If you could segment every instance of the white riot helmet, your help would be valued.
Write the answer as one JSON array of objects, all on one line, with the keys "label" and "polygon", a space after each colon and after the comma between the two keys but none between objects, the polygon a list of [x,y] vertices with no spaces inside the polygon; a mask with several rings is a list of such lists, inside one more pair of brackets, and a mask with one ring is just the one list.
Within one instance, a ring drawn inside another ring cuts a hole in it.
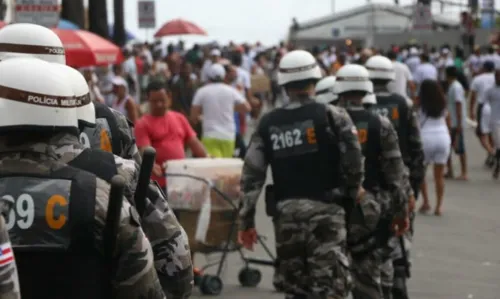
[{"label": "white riot helmet", "polygon": [[337,71],[336,76],[336,91],[339,95],[346,92],[353,91],[363,91],[369,93],[373,93],[373,83],[370,81],[369,74],[366,68],[360,65],[354,64],[349,64],[342,67]]},{"label": "white riot helmet", "polygon": [[327,76],[319,81],[316,85],[315,90],[316,95],[315,98],[316,102],[322,103],[324,104],[328,104],[338,99],[338,97],[336,93],[335,88],[336,77],[334,76]]},{"label": "white riot helmet", "polygon": [[386,57],[379,55],[377,55],[370,58],[366,61],[365,66],[369,73],[370,79],[395,80],[395,73],[392,61]]},{"label": "white riot helmet", "polygon": [[0,31],[0,60],[4,60],[9,58],[16,57],[32,56],[50,62],[66,64],[65,51],[62,43],[58,36],[51,30],[45,27],[33,24],[21,23],[4,26]]},{"label": "white riot helmet", "polygon": [[362,104],[371,105],[373,105],[377,104],[376,95],[372,93],[365,95],[362,100]]},{"label": "white riot helmet", "polygon": [[74,94],[65,74],[52,67],[51,63],[31,57],[13,58],[0,62],[0,128],[9,130],[18,129],[37,129],[44,128],[52,130],[56,128],[70,130],[77,133],[78,125],[75,103]]},{"label": "white riot helmet", "polygon": [[288,53],[280,60],[278,76],[277,77],[279,85],[284,85],[291,82],[300,81],[311,79],[315,79],[318,80],[322,78],[322,73],[320,68],[317,63],[316,59],[309,52],[302,50],[295,50]]},{"label": "white riot helmet", "polygon": [[68,82],[73,90],[76,100],[76,108],[78,121],[83,122],[85,126],[95,126],[96,120],[95,112],[95,108],[90,98],[88,83],[83,76],[79,71],[69,66],[55,63],[51,65],[55,68],[59,70],[67,76]]}]

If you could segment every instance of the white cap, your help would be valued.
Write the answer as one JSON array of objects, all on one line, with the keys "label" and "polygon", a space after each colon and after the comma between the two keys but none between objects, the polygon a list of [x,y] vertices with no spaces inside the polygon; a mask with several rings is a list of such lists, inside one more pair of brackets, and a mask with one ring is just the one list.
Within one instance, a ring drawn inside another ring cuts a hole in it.
[{"label": "white cap", "polygon": [[444,48],[441,50],[442,54],[448,54],[450,52],[448,48]]},{"label": "white cap", "polygon": [[284,85],[291,82],[301,81],[310,79],[314,79],[318,80],[322,78],[322,73],[320,68],[317,63],[316,59],[309,52],[302,50],[294,50],[284,55],[279,64],[278,81],[278,85]]},{"label": "white cap", "polygon": [[112,84],[115,86],[121,86],[128,87],[128,85],[125,79],[119,76],[114,76],[112,80]]},{"label": "white cap", "polygon": [[82,74],[77,70],[73,68],[66,65],[58,64],[53,64],[53,68],[54,67],[59,70],[67,76],[69,83],[73,89],[74,95],[77,100],[77,116],[78,120],[82,122],[87,126],[94,126],[96,123],[95,107],[90,98],[88,84]]},{"label": "white cap", "polygon": [[33,128],[44,128],[48,129],[61,128],[74,130],[77,134],[78,125],[74,94],[65,74],[54,68],[52,64],[42,60],[31,57],[13,58],[0,62],[0,129]]},{"label": "white cap", "polygon": [[220,57],[221,55],[221,51],[218,49],[212,49],[210,53],[211,56],[216,56]]},{"label": "white cap", "polygon": [[353,64],[349,64],[342,67],[337,71],[336,76],[336,88],[337,94],[340,94],[351,91],[364,91],[368,93],[373,93],[373,84],[370,80],[369,74],[367,69],[361,65]]},{"label": "white cap", "polygon": [[226,73],[224,67],[220,64],[216,63],[211,65],[208,72],[208,76],[210,80],[223,80],[226,75]]},{"label": "white cap", "polygon": [[45,27],[33,24],[21,23],[17,23],[15,24],[7,25],[0,30],[0,60],[3,60],[14,57],[22,57],[31,56],[50,62],[66,64],[65,51],[62,43],[59,37],[51,30]]},{"label": "white cap", "polygon": [[414,47],[413,47],[411,48],[410,49],[410,55],[418,55],[419,53],[418,49]]}]

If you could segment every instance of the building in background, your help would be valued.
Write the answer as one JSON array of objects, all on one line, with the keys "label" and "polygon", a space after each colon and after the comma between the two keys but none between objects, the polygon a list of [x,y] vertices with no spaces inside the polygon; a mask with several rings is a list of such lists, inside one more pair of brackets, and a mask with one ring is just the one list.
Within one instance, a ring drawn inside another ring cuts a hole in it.
[{"label": "building in background", "polygon": [[[305,46],[326,42],[339,45],[344,44],[347,40],[356,45],[367,46],[379,46],[380,42],[378,40],[380,36],[387,36],[405,34],[413,30],[415,14],[414,6],[403,7],[395,5],[375,3],[370,3],[365,5],[309,21],[297,24],[295,27],[290,29],[289,39],[294,43]],[[458,16],[454,19],[447,18],[439,15],[431,14],[431,22],[434,30],[443,31],[458,28],[459,24]]]},{"label": "building in background", "polygon": [[[386,48],[392,44],[406,44],[412,42],[440,47],[444,44],[453,45],[463,45],[463,28],[460,17],[462,12],[470,12],[468,0],[463,1],[457,0],[434,0],[429,3],[425,1],[415,1],[413,5],[402,6],[396,5],[371,3],[341,12],[328,15],[314,20],[298,23],[290,27],[288,39],[298,47],[309,47],[313,45],[334,45],[338,47],[350,44],[361,46],[372,46],[380,48]],[[483,45],[489,42],[493,33],[491,29],[473,28],[475,44]],[[430,9],[425,7],[418,10],[417,4],[424,5],[430,5]],[[483,7],[487,1],[483,0],[479,8]],[[428,24],[432,24],[432,29],[428,29]],[[495,14],[497,17],[499,12],[495,10]],[[424,19],[430,17],[431,21]]]}]

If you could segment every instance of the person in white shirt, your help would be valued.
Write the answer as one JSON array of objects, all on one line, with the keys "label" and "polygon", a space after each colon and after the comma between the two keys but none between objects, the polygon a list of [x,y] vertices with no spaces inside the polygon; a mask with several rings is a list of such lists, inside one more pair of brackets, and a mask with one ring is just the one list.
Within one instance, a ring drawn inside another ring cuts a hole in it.
[{"label": "person in white shirt", "polygon": [[[483,67],[483,72],[472,79],[471,87],[471,91],[469,113],[471,119],[476,120],[477,115],[477,122],[476,133],[483,147],[487,151],[488,155],[485,164],[488,165],[492,165],[493,161],[493,155],[489,138],[489,136],[484,133],[489,131],[488,129],[483,127],[484,123],[482,120],[483,112],[485,108],[485,95],[486,91],[495,85],[495,78],[494,74],[495,66],[494,62],[490,61],[485,61]],[[477,109],[475,114],[476,105],[477,101]]]},{"label": "person in white shirt", "polygon": [[[447,95],[447,107],[450,117],[452,146],[459,157],[461,168],[461,175],[456,179],[467,181],[467,161],[463,130],[466,126],[466,105],[465,92],[463,86],[457,79],[458,75],[458,69],[454,66],[448,66],[445,71],[448,86]],[[451,155],[448,161],[448,172],[445,177],[450,178],[454,178]]]},{"label": "person in white shirt", "polygon": [[243,96],[234,88],[224,83],[226,73],[224,67],[220,64],[215,63],[210,67],[208,75],[209,83],[196,91],[192,104],[190,117],[193,124],[197,124],[203,116],[202,131],[202,142],[210,155],[214,157],[229,158],[233,157],[235,145],[236,128],[234,118],[234,112],[241,112],[245,113],[250,111],[250,106]]},{"label": "person in white shirt", "polygon": [[207,83],[209,80],[208,76],[211,65],[218,62],[221,58],[221,51],[218,49],[212,49],[210,53],[210,59],[205,60],[205,61],[202,67],[200,77],[200,81],[203,83]]},{"label": "person in white shirt", "polygon": [[[438,81],[426,79],[422,83],[419,91],[420,107],[420,128],[426,166],[433,163],[433,169],[437,202],[435,207],[434,214],[438,216],[442,214],[442,206],[445,186],[444,175],[445,167],[450,154],[451,139],[448,127],[450,126],[450,119],[446,109],[446,100]],[[426,181],[424,180],[421,186],[423,201],[419,211],[426,214],[431,208],[428,193]]]},{"label": "person in white shirt", "polygon": [[468,69],[469,67],[469,72],[472,78],[479,74],[482,68],[483,63],[482,65],[481,57],[480,48],[479,46],[475,46],[474,51],[469,57],[467,61]]},{"label": "person in white shirt", "polygon": [[447,87],[446,72],[446,68],[452,66],[454,66],[454,62],[449,49],[444,47],[441,51],[441,56],[439,60],[438,61],[437,65],[439,80],[440,80],[444,91],[446,92],[448,85]]},{"label": "person in white shirt", "polygon": [[251,78],[250,73],[249,71],[242,67],[243,63],[243,55],[240,53],[236,53],[231,57],[231,61],[232,65],[236,67],[237,76],[233,86],[240,90],[242,90],[244,95],[246,99],[250,99]]},{"label": "person in white shirt", "polygon": [[406,98],[414,99],[415,93],[415,85],[413,81],[413,77],[408,66],[403,63],[397,61],[397,53],[393,51],[390,51],[387,56],[393,63],[394,71],[396,76],[394,81],[392,81],[388,84],[388,88],[390,92],[396,93]]},{"label": "person in white shirt", "polygon": [[492,61],[495,62],[495,55],[496,50],[494,46],[489,46],[486,53],[485,54],[481,56],[481,63],[484,64],[484,62],[488,61]]},{"label": "person in white shirt", "polygon": [[429,55],[425,53],[421,55],[421,63],[417,68],[413,77],[414,81],[417,85],[421,84],[426,79],[438,81],[438,73],[436,67],[430,62],[430,58]]},{"label": "person in white shirt", "polygon": [[493,176],[496,180],[499,176],[500,168],[500,70],[496,70],[495,75],[495,85],[485,92],[485,103],[487,103],[491,111],[489,123],[494,143],[494,147],[496,148],[495,157],[495,166],[493,172]]},{"label": "person in white shirt", "polygon": [[139,119],[138,110],[133,98],[131,96],[128,91],[129,90],[128,85],[125,79],[119,76],[117,76],[112,79],[114,99],[113,101],[112,108],[116,110],[124,115],[133,123],[134,123]]},{"label": "person in white shirt", "polygon": [[405,62],[408,66],[413,75],[416,70],[417,66],[421,64],[421,61],[419,56],[419,52],[417,48],[413,47],[411,47],[409,52],[410,56]]}]

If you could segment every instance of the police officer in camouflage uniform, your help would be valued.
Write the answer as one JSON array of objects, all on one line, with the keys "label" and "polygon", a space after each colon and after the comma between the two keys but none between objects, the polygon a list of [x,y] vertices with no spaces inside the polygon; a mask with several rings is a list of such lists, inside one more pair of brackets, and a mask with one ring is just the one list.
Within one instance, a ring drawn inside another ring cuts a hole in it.
[{"label": "police officer in camouflage uniform", "polygon": [[239,238],[246,248],[252,249],[257,237],[255,226],[256,203],[266,178],[267,167],[271,166],[274,184],[271,192],[266,192],[267,213],[273,217],[277,227],[276,239],[278,250],[277,255],[281,258],[279,270],[284,278],[284,291],[287,298],[347,298],[352,284],[346,252],[346,236],[345,209],[353,205],[359,193],[363,171],[361,151],[354,125],[345,110],[314,102],[314,86],[321,77],[321,71],[314,57],[306,51],[296,50],[285,55],[279,65],[278,83],[285,89],[290,99],[290,103],[263,116],[258,127],[251,140],[245,160],[241,182],[243,194]]},{"label": "police officer in camouflage uniform", "polygon": [[[154,250],[155,265],[163,287],[169,298],[187,298],[191,295],[193,275],[188,241],[186,235],[169,206],[164,195],[155,184],[149,186],[145,210],[141,216],[142,226]],[[77,97],[82,103],[77,110],[80,131],[96,129],[96,123],[103,124],[98,120],[100,111],[109,115],[116,113],[115,118],[124,135],[131,128],[125,126],[127,122],[126,118],[118,112],[104,106],[103,108],[90,102],[89,92],[87,83],[79,72],[65,65],[64,49],[60,40],[51,30],[44,27],[32,24],[12,24],[0,30],[0,60],[28,54],[50,62],[68,77]],[[68,143],[64,149],[64,153],[60,158],[71,166],[88,171],[107,181],[116,173],[122,175],[128,183],[125,192],[126,197],[134,204],[133,197],[138,176],[139,165],[132,160],[120,158],[96,149],[85,151],[85,145],[93,144],[86,133],[80,133],[80,143]],[[104,142],[107,138],[99,138]],[[125,155],[127,151],[120,152]]]},{"label": "police officer in camouflage uniform", "polygon": [[[398,133],[400,147],[405,164],[408,168],[409,174],[409,181],[411,188],[406,188],[409,198],[410,211],[413,215],[414,203],[415,199],[424,176],[424,157],[420,134],[418,119],[415,113],[408,104],[407,100],[400,95],[389,92],[387,86],[389,82],[395,79],[395,74],[392,62],[388,58],[377,55],[368,59],[365,65],[370,74],[370,78],[374,85],[374,89],[377,103],[373,105],[373,110],[379,114],[388,118],[393,124]],[[397,249],[393,256],[393,266],[388,262],[384,267],[382,283],[386,290],[394,286],[393,291],[394,298],[400,298],[404,299],[408,298],[406,287],[407,271],[407,267],[409,267],[409,261],[404,259],[401,251],[401,247],[397,245]],[[405,249],[408,253],[411,243],[412,235],[410,230],[405,236]]]},{"label": "police officer in camouflage uniform", "polygon": [[[168,298],[187,298],[191,295],[193,277],[192,264],[187,236],[169,207],[163,194],[153,182],[149,187],[146,200],[146,207],[141,216],[141,224],[152,246],[155,259],[155,264],[161,283]],[[134,204],[134,195],[138,172],[136,163],[132,160],[128,160],[97,149],[86,149],[80,144],[74,144],[70,151],[66,152],[62,158],[63,161],[71,166],[88,171],[107,181],[111,179],[112,175],[107,175],[105,170],[109,165],[111,174],[116,172],[124,177],[129,184],[125,196]],[[80,127],[90,127],[96,122],[93,109],[86,109],[94,105],[90,102],[89,90],[84,78],[77,70],[62,64],[53,64],[53,67],[57,68],[69,78],[77,99],[86,99],[88,104],[76,109]],[[97,167],[88,160],[99,161]]]},{"label": "police officer in camouflage uniform", "polygon": [[355,283],[353,294],[353,299],[378,299],[383,298],[380,282],[382,261],[388,258],[388,253],[389,238],[392,234],[391,229],[398,234],[404,233],[407,229],[408,219],[407,202],[408,198],[403,187],[404,180],[400,180],[404,175],[405,168],[398,142],[397,133],[389,120],[363,108],[363,104],[376,99],[372,96],[373,85],[370,80],[368,72],[363,66],[352,64],[339,69],[335,86],[339,98],[338,105],[346,109],[357,128],[358,136],[362,148],[364,159],[364,175],[363,187],[366,192],[360,199],[358,204],[351,215],[348,225],[348,235],[347,239],[352,260],[352,271]]},{"label": "police officer in camouflage uniform", "polygon": [[11,299],[20,299],[19,283],[16,264],[14,258],[10,242],[5,218],[6,219],[12,207],[11,203],[2,199],[0,202],[0,250],[2,250],[2,257],[0,261],[0,298]]},{"label": "police officer in camouflage uniform", "polygon": [[65,75],[57,71],[51,63],[30,57],[8,59],[0,62],[0,99],[3,108],[0,117],[0,194],[16,208],[9,215],[7,226],[16,256],[23,298],[101,298],[101,287],[111,278],[114,298],[165,298],[154,265],[152,249],[142,230],[135,210],[127,201],[123,201],[113,261],[107,261],[114,265],[112,272],[105,271],[107,268],[100,257],[103,248],[102,237],[108,204],[109,184],[92,174],[67,165],[61,159],[65,151],[71,150],[71,144],[78,144],[78,127],[76,107],[79,103]]}]

